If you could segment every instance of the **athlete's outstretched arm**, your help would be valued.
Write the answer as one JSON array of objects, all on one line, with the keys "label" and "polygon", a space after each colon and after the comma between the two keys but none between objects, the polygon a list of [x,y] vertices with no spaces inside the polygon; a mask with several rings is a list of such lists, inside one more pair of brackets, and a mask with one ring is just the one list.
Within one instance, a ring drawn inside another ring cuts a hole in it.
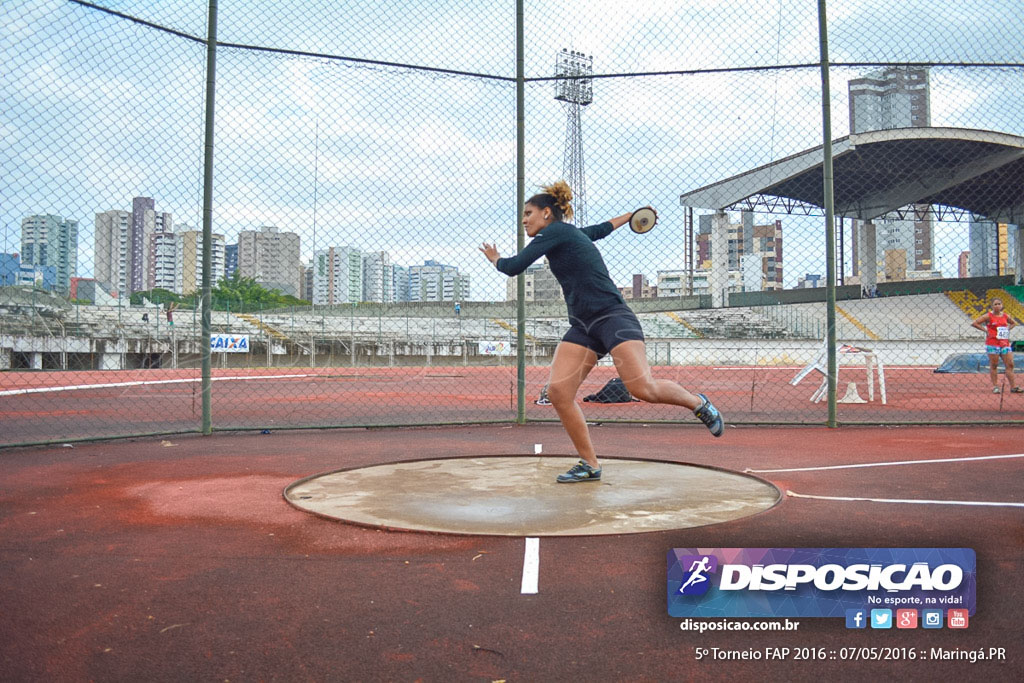
[{"label": "athlete's outstretched arm", "polygon": [[[582,228],[582,230],[592,241],[596,241],[605,237],[609,234],[623,225],[628,224],[634,212],[630,212],[608,220],[603,223]],[[610,224],[610,228],[605,227]]]},{"label": "athlete's outstretched arm", "polygon": [[612,230],[616,229],[628,223],[632,216],[634,212],[631,212],[617,217],[613,218],[608,221],[612,224]]},{"label": "athlete's outstretched arm", "polygon": [[545,255],[559,244],[562,238],[556,235],[552,235],[541,232],[515,256],[502,258],[493,245],[486,244],[480,249],[501,273],[511,276],[515,276],[524,271],[532,264]]}]

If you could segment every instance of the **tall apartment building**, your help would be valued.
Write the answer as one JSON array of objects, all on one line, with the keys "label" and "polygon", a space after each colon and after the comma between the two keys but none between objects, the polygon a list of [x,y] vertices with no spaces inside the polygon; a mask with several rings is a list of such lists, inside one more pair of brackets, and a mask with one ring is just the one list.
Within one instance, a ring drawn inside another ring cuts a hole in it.
[{"label": "tall apartment building", "polygon": [[330,305],[344,303],[357,303],[363,300],[363,255],[359,250],[348,246],[342,247],[330,247],[325,250],[319,250],[314,253],[313,266],[313,282],[312,303],[317,304]]},{"label": "tall apartment building", "polygon": [[[742,212],[740,223],[729,223],[727,230],[727,272],[740,274],[739,279],[747,291],[779,290],[783,288],[783,251],[782,224],[779,220],[763,225],[755,225],[753,212]],[[713,257],[711,246],[712,242],[712,214],[700,216],[697,238],[697,269],[710,271]]]},{"label": "tall apartment building", "polygon": [[[202,231],[192,230],[184,230],[176,234],[175,247],[174,290],[180,294],[187,295],[202,289],[203,235]],[[226,245],[224,236],[220,234],[211,234],[211,288],[217,285],[217,274],[224,272],[225,254]]]},{"label": "tall apartment building", "polygon": [[925,127],[930,125],[929,73],[928,67],[913,67],[893,66],[874,71],[860,78],[850,80],[848,84],[850,127],[852,133],[899,128]]},{"label": "tall apartment building", "polygon": [[159,233],[174,233],[172,214],[156,211],[154,199],[149,197],[134,197],[133,201],[131,222],[130,255],[129,267],[130,271],[130,292],[140,291],[149,289],[154,276],[150,271],[153,261],[151,250],[153,244],[152,235]]},{"label": "tall apartment building", "polygon": [[666,269],[656,271],[656,285],[658,296],[662,298],[669,297],[682,297],[688,295],[688,274],[686,270],[678,269]]},{"label": "tall apartment building", "polygon": [[391,303],[395,301],[393,287],[393,266],[390,261],[390,255],[385,251],[363,253],[362,257],[363,279],[363,292],[362,301],[372,302]]},{"label": "tall apartment building", "polygon": [[409,301],[409,274],[408,267],[397,265],[392,266],[392,283],[393,301],[397,303]]},{"label": "tall apartment building", "polygon": [[268,289],[278,289],[282,294],[300,297],[302,292],[302,266],[300,252],[300,239],[298,234],[289,232],[280,232],[276,226],[262,226],[259,231],[241,231],[239,235],[238,248],[238,271],[242,277],[252,278],[258,283]]},{"label": "tall apartment building", "polygon": [[[135,196],[131,212],[112,210],[96,214],[94,235],[95,255],[94,276],[99,280],[114,286],[121,295],[150,289],[156,285],[156,258],[153,253],[154,244],[158,242],[164,249],[172,240],[170,236],[174,231],[172,214],[155,211],[153,198]],[[166,284],[168,272],[165,268],[159,279]]]},{"label": "tall apartment building", "polygon": [[969,223],[969,277],[977,277],[1016,274],[1017,266],[1015,256],[1018,250],[1019,230],[1009,224],[977,219],[972,216]]},{"label": "tall apartment building", "polygon": [[129,265],[131,250],[131,213],[124,211],[113,210],[95,214],[94,233],[94,278],[108,284],[122,297],[128,295],[130,270]]},{"label": "tall apartment building", "polygon": [[[51,291],[56,290],[57,276],[57,266],[22,264],[18,254],[0,254],[0,286],[30,286]],[[73,299],[73,287],[77,278],[71,278],[71,290]]]},{"label": "tall apartment building", "polygon": [[22,220],[21,231],[21,258],[20,262],[22,266],[50,266],[55,268],[55,289],[66,294],[70,291],[70,280],[77,275],[78,222],[71,219],[64,220],[61,216],[46,214],[28,216]]},{"label": "tall apartment building", "polygon": [[149,246],[145,228],[146,211],[155,211],[155,203],[153,198],[145,197],[134,197],[132,204],[128,262],[129,280],[128,294],[137,291],[141,291],[146,288],[147,280],[145,269],[148,262],[147,253]]},{"label": "tall apartment building", "polygon": [[[524,273],[524,301],[531,302],[559,301],[563,300],[563,292],[546,259],[539,263],[531,264]],[[506,285],[506,301],[515,301],[517,297],[517,278],[507,278]]]},{"label": "tall apartment building", "polygon": [[[887,67],[848,82],[850,133],[900,128],[925,127],[930,126],[929,70],[925,67]],[[928,205],[914,206],[915,220],[884,219],[876,222],[876,253],[874,257],[877,272],[885,273],[887,279],[900,271],[930,271],[933,267],[933,226]],[[851,238],[853,274],[858,276],[861,262],[859,232],[862,228],[859,221],[853,221]],[[902,256],[906,266],[901,268],[897,262]]]},{"label": "tall apartment building", "polygon": [[0,253],[0,286],[13,286],[17,284],[20,267],[20,257],[18,254],[6,253]]},{"label": "tall apartment building", "polygon": [[301,299],[308,302],[313,302],[313,274],[314,270],[312,262],[303,268],[303,293]]},{"label": "tall apartment building", "polygon": [[145,289],[150,290],[157,287],[172,291],[177,291],[175,275],[177,260],[177,236],[172,232],[161,231],[149,233],[148,263],[146,270],[147,281]]},{"label": "tall apartment building", "polygon": [[218,275],[218,281],[220,277],[231,280],[238,267],[238,243],[233,244],[227,244],[225,247],[225,257],[224,270],[222,274]]},{"label": "tall apartment building", "polygon": [[469,298],[470,290],[470,277],[460,273],[458,267],[442,264],[432,260],[426,260],[422,266],[409,266],[409,289],[410,301],[462,301]]},{"label": "tall apartment building", "polygon": [[970,277],[970,251],[962,251],[958,257],[957,278],[965,278]]},{"label": "tall apartment building", "polygon": [[[772,223],[753,226],[753,243],[751,252],[746,255],[753,269],[753,279],[746,275],[751,269],[740,267],[744,272],[744,285],[748,292],[753,288],[763,291],[779,290],[783,289],[783,241],[781,220],[777,220]],[[759,283],[760,287],[754,287]]]}]

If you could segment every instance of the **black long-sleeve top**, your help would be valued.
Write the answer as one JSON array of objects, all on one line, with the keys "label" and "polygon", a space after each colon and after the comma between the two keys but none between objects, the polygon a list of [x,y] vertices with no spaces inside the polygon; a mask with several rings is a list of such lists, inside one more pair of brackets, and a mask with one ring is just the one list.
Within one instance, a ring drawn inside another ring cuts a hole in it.
[{"label": "black long-sleeve top", "polygon": [[593,242],[609,235],[614,229],[611,223],[607,222],[579,229],[570,224],[559,221],[550,224],[540,231],[520,253],[512,257],[499,258],[495,264],[498,270],[510,276],[517,275],[543,256],[547,256],[552,271],[562,288],[567,304],[570,320],[587,323],[612,306],[621,305],[625,303],[609,274],[600,252]]}]

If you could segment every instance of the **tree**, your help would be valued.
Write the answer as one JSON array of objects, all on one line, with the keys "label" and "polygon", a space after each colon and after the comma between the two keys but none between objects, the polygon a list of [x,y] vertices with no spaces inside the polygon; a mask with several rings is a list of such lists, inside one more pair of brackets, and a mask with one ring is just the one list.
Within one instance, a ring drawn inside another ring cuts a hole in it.
[{"label": "tree", "polygon": [[211,288],[211,307],[218,310],[230,310],[237,311],[298,305],[306,305],[308,303],[290,295],[285,295],[276,289],[266,289],[252,278],[241,276],[237,270],[230,279],[226,278],[221,279],[215,287]]},{"label": "tree", "polygon": [[130,305],[142,305],[144,298],[153,304],[178,303],[182,303],[182,297],[173,291],[161,288],[155,288],[148,291],[140,291],[132,293],[130,297]]}]

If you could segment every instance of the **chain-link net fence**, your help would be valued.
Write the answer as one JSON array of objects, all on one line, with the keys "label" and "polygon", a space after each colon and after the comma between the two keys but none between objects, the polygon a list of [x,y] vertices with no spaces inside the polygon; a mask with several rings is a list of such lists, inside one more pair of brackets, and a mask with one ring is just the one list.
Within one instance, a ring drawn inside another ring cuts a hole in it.
[{"label": "chain-link net fence", "polygon": [[[524,177],[527,197],[558,177],[571,181],[579,225],[595,224],[648,204],[659,210],[658,227],[643,236],[621,229],[597,243],[614,281],[643,324],[652,372],[713,396],[730,423],[824,423],[827,418],[828,324],[835,319],[838,422],[1020,421],[1024,411],[1000,348],[1024,338],[1008,324],[971,326],[998,297],[1012,319],[1022,320],[1020,223],[1024,198],[1023,8],[1008,0],[974,10],[949,2],[844,2],[828,9],[833,234],[827,236],[818,6],[804,0],[762,1],[722,5],[702,3],[524,3],[521,130],[517,128],[517,3],[218,3],[211,256],[212,421],[215,429],[459,423],[556,419],[541,398],[555,347],[569,325],[561,289],[543,260],[523,274],[525,413],[519,413],[517,283],[492,268],[477,247],[494,241],[504,256],[516,252],[520,213],[517,178]],[[13,1],[2,4],[2,239],[0,300],[0,444],[195,430],[201,424],[202,281],[207,2]],[[597,420],[689,420],[680,409],[641,403],[593,403],[585,411]],[[584,383],[579,396],[598,393],[616,371],[604,358]],[[827,297],[829,242],[834,250],[835,305]]]}]

